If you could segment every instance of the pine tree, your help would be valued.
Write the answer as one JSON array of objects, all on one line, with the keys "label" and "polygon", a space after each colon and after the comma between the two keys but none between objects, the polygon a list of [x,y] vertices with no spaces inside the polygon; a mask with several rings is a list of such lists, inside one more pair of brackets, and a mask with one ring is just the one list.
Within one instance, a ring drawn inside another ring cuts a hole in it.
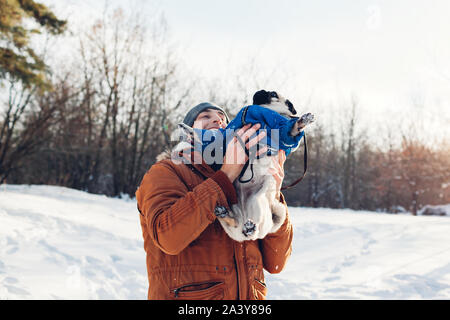
[{"label": "pine tree", "polygon": [[[47,87],[48,83],[45,76],[46,66],[44,62],[29,45],[30,36],[33,34],[39,34],[43,28],[54,36],[65,31],[66,21],[57,19],[53,13],[44,5],[38,3],[32,0],[0,0],[0,83],[8,76],[13,79],[18,80],[26,87],[32,86]],[[35,28],[27,27],[30,25],[29,21],[34,21]]]}]

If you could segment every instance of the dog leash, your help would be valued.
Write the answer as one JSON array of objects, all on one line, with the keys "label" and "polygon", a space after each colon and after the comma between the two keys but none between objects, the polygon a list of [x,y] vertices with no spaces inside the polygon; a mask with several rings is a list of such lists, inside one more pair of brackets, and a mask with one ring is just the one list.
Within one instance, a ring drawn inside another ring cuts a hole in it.
[{"label": "dog leash", "polygon": [[[254,175],[253,168],[253,164],[249,164],[249,160],[247,160],[239,176],[239,182],[242,183],[248,183],[252,179]],[[300,182],[302,181],[306,174],[307,170],[307,160],[308,156],[307,145],[307,141],[306,134],[304,134],[304,170],[302,176],[297,179],[289,185],[281,188],[281,191],[288,189],[296,185]],[[251,177],[250,178],[246,180],[242,180],[242,178],[244,174],[249,166],[250,166],[251,173]],[[243,146],[247,156],[249,156],[249,151],[240,139],[238,137],[238,140]]]},{"label": "dog leash", "polygon": [[[243,168],[240,173],[238,178],[240,183],[247,183],[253,179],[254,173],[253,168],[253,164],[250,164],[250,160],[247,160]],[[235,135],[237,139],[241,145],[243,147],[248,158],[250,158],[248,148],[246,147],[244,142],[236,135]],[[246,180],[242,180],[242,178],[246,171],[249,166],[250,166],[251,176],[250,178]]]},{"label": "dog leash", "polygon": [[[244,165],[244,166],[239,175],[238,180],[241,183],[247,183],[253,179],[254,173],[253,168],[253,164],[249,164],[249,160],[248,159]],[[246,106],[243,110],[241,118],[241,125],[242,127],[246,125],[247,124],[245,120],[246,116],[249,106]],[[237,139],[238,141],[244,149],[247,156],[249,159],[249,151],[245,144],[235,132],[234,135]],[[250,165],[251,176],[250,178],[246,180],[242,180],[242,178],[244,174],[249,166]]]},{"label": "dog leash", "polygon": [[306,133],[305,133],[303,138],[304,140],[304,171],[302,176],[289,185],[281,188],[281,191],[288,189],[294,186],[300,182],[305,177],[307,169],[307,144]]}]

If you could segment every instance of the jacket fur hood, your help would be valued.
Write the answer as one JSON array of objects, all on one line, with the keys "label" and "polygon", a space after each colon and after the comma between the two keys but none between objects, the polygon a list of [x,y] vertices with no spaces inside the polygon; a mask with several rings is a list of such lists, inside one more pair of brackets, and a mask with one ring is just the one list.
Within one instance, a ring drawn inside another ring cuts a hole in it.
[{"label": "jacket fur hood", "polygon": [[171,159],[171,151],[169,150],[164,150],[163,152],[158,155],[157,154],[156,161],[157,162],[164,160],[168,160]]}]

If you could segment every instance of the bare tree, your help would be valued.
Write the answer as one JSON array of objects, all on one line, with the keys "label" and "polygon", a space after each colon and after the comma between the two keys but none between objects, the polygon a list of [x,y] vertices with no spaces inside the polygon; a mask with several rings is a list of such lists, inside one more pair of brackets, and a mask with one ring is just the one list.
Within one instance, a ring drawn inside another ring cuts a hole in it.
[{"label": "bare tree", "polygon": [[61,115],[59,126],[53,129],[60,134],[54,137],[55,144],[49,147],[57,157],[55,168],[71,168],[64,178],[56,179],[73,187],[110,195],[119,195],[124,192],[133,196],[140,178],[160,151],[170,143],[169,133],[173,128],[172,116],[189,94],[189,88],[179,89],[176,85],[176,65],[172,58],[170,47],[166,46],[165,21],[160,19],[148,29],[140,18],[134,14],[126,15],[122,10],[118,9],[106,14],[85,32],[79,32],[79,43],[78,54],[74,56],[68,80],[78,93],[67,105]]},{"label": "bare tree", "polygon": [[[9,78],[8,99],[4,112],[0,121],[0,183],[3,183],[13,171],[19,169],[26,158],[36,151],[37,147],[43,143],[46,139],[46,132],[54,119],[53,115],[58,110],[58,105],[63,103],[67,99],[67,95],[56,96],[51,93],[46,93],[37,90],[37,87],[24,87],[19,81]],[[50,100],[56,100],[59,102],[50,104]]]}]

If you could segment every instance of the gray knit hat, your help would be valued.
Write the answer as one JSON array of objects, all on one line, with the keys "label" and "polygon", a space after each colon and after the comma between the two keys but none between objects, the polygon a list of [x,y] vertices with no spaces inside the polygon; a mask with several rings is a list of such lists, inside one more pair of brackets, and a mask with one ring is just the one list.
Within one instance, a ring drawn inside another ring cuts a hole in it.
[{"label": "gray knit hat", "polygon": [[184,123],[189,126],[192,127],[196,119],[199,114],[207,109],[214,109],[222,111],[225,115],[227,122],[229,122],[229,118],[224,109],[215,104],[207,102],[203,102],[192,108],[186,115],[183,121],[183,123]]}]

